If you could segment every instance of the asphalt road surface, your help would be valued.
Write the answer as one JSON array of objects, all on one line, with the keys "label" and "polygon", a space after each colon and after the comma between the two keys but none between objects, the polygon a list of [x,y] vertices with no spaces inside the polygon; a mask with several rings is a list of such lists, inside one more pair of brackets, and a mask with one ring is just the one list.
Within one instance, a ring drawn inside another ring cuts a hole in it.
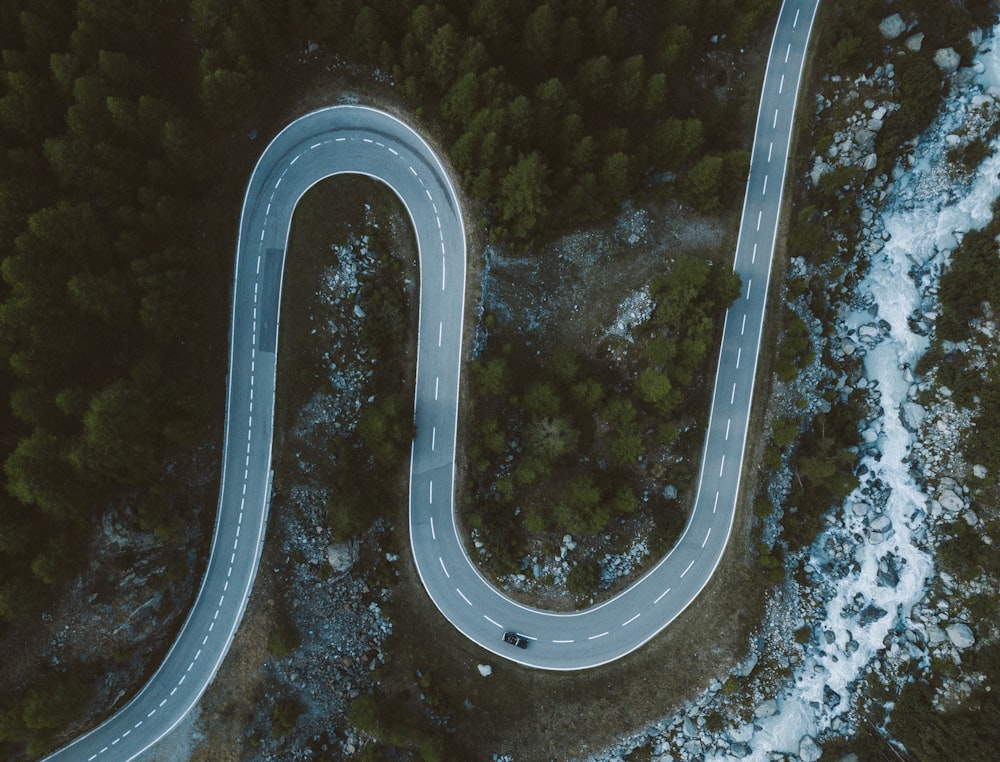
[{"label": "asphalt road surface", "polygon": [[[735,264],[745,291],[727,315],[695,507],[680,542],[657,566],[627,590],[603,604],[576,613],[554,613],[525,607],[506,598],[482,577],[466,555],[454,521],[455,450],[465,288],[466,234],[453,185],[429,145],[407,126],[385,113],[362,107],[336,107],[313,112],[288,125],[266,148],[249,182],[241,218],[234,278],[222,485],[210,560],[195,603],[166,659],[144,688],[119,712],[48,759],[81,762],[132,760],[174,728],[197,702],[217,672],[242,618],[260,558],[270,498],[273,415],[281,279],[292,213],[299,199],[316,182],[339,173],[365,174],[386,183],[402,199],[417,233],[421,273],[415,416],[417,434],[411,451],[410,532],[415,563],[429,595],[445,617],[467,637],[495,654],[529,666],[554,670],[585,669],[612,661],[640,647],[674,620],[704,588],[721,559],[733,522],[793,115],[805,49],[818,0],[786,0],[779,16],[764,83]],[[523,651],[500,641],[503,630],[516,630],[531,641]]]}]

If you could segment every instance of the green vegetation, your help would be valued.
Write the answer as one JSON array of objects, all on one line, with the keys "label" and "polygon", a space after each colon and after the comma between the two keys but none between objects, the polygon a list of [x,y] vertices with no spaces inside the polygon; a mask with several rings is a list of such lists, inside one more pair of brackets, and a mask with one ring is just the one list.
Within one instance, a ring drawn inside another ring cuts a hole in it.
[{"label": "green vegetation", "polygon": [[0,137],[0,383],[8,398],[0,408],[0,452],[6,489],[0,491],[0,622],[10,621],[46,601],[49,587],[76,573],[80,559],[60,549],[75,546],[110,498],[130,490],[140,490],[139,525],[170,538],[180,526],[174,518],[185,496],[177,483],[161,483],[163,463],[174,453],[204,440],[206,414],[219,406],[222,385],[213,352],[224,333],[224,315],[216,227],[198,224],[209,164],[203,152],[206,126],[194,104],[197,93],[175,57],[185,34],[172,20],[173,7],[153,2],[132,3],[127,14],[116,3],[6,2],[3,13]]},{"label": "green vegetation", "polygon": [[742,135],[731,126],[740,122],[741,99],[730,97],[699,69],[711,35],[729,34],[737,45],[744,44],[773,16],[775,0],[711,0],[699,3],[632,4],[613,0],[493,0],[420,2],[413,0],[342,0],[324,3],[193,0],[196,40],[207,49],[200,60],[202,100],[210,114],[244,114],[252,92],[276,57],[274,37],[308,38],[363,65],[376,66],[391,74],[408,106],[442,127],[450,156],[465,188],[483,204],[493,238],[500,240],[526,240],[577,224],[613,209],[656,170],[682,174],[693,204],[707,209],[740,196],[746,174],[745,155],[734,151]]},{"label": "green vegetation", "polygon": [[93,668],[79,663],[74,663],[60,670],[47,670],[34,685],[24,691],[4,695],[0,700],[0,750],[7,751],[16,745],[24,747],[30,755],[39,756],[50,750],[59,736],[78,719],[91,699],[91,691],[99,676]]},{"label": "green vegetation", "polygon": [[[738,150],[741,98],[716,85],[726,70],[706,71],[701,60],[711,34],[729,34],[731,46],[743,44],[767,24],[777,0],[736,0],[636,6],[612,0],[453,0],[423,3],[412,0],[191,0],[181,3],[14,0],[2,8],[0,100],[0,387],[10,392],[0,411],[0,452],[6,488],[0,496],[0,623],[35,609],[56,584],[77,572],[79,560],[62,554],[114,497],[135,495],[140,526],[171,539],[183,528],[189,500],[162,464],[211,436],[204,423],[221,418],[228,283],[239,194],[256,146],[234,146],[233,135],[258,125],[262,109],[288,102],[290,69],[306,38],[364,68],[378,66],[398,83],[390,92],[422,120],[434,124],[466,191],[476,198],[494,240],[509,242],[545,237],[618,207],[622,199],[662,171],[674,172],[692,203],[710,209],[738,197],[746,158]],[[386,398],[383,409],[365,415],[369,456],[385,462],[409,433],[392,425],[405,401]],[[373,325],[402,314],[390,300]],[[341,535],[358,527],[341,516]]]},{"label": "green vegetation", "polygon": [[280,699],[275,703],[271,715],[271,736],[278,738],[286,735],[293,730],[304,709],[303,705],[296,699]]},{"label": "green vegetation", "polygon": [[390,749],[409,749],[417,754],[417,758],[426,762],[462,758],[456,747],[457,741],[447,734],[443,728],[433,722],[427,711],[409,693],[401,693],[388,696],[365,694],[354,700],[349,713],[349,721],[354,728],[365,733],[377,742],[378,746],[370,752],[372,759],[395,758],[389,757]]},{"label": "green vegetation", "polygon": [[[482,527],[496,573],[517,571],[529,536],[545,532],[592,534],[605,530],[612,519],[636,512],[644,486],[639,467],[640,458],[656,449],[678,443],[681,428],[701,407],[710,347],[714,346],[721,313],[739,293],[739,279],[730,268],[687,257],[678,259],[668,274],[650,288],[656,304],[652,319],[640,329],[637,343],[642,349],[623,365],[610,365],[566,349],[550,359],[541,359],[517,336],[504,337],[502,327],[492,334],[483,355],[472,365],[473,427],[468,446],[470,469],[466,502],[473,526]],[[650,491],[642,510],[653,518],[659,530],[657,547],[670,547],[686,518],[680,506]],[[582,582],[584,570],[579,566],[572,579]]]},{"label": "green vegetation", "polygon": [[268,639],[268,650],[271,655],[280,659],[288,656],[297,648],[301,641],[301,637],[298,629],[295,625],[287,611],[281,610],[275,617],[273,626]]},{"label": "green vegetation", "polygon": [[999,249],[997,241],[1000,230],[1000,199],[994,204],[992,221],[980,231],[969,231],[953,254],[949,267],[942,275],[939,289],[941,313],[937,321],[936,341],[926,360],[938,364],[938,382],[952,389],[956,403],[976,409],[976,425],[971,430],[963,447],[971,461],[985,465],[991,474],[1000,470],[1000,365],[995,358],[985,357],[988,361],[984,368],[970,367],[970,355],[951,346],[946,352],[944,342],[958,342],[975,339],[969,322],[984,315],[984,305],[996,301],[996,294],[1000,293],[1000,274],[996,265]]},{"label": "green vegetation", "polygon": [[858,460],[857,446],[859,438],[857,427],[857,412],[848,400],[834,404],[829,412],[817,415],[810,429],[800,438],[792,458],[793,478],[783,522],[784,534],[792,550],[809,546],[821,527],[820,520],[824,513],[841,502],[859,483],[855,470]]},{"label": "green vegetation", "polygon": [[976,683],[969,698],[960,707],[943,711],[934,707],[933,700],[937,681],[930,683],[919,680],[905,685],[891,714],[889,729],[896,739],[921,760],[953,760],[990,759],[995,757],[1000,735],[995,720],[1000,709],[1000,697],[992,688],[1000,678],[1000,646],[994,643],[986,645],[971,653],[963,653],[964,666],[969,671],[982,673],[986,679],[981,683]]}]

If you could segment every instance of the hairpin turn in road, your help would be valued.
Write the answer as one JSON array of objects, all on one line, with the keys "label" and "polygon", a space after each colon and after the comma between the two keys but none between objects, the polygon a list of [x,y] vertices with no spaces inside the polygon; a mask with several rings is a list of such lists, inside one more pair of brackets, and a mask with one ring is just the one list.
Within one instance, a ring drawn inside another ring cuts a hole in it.
[{"label": "hairpin turn in road", "polygon": [[[144,688],[116,714],[47,759],[84,762],[132,760],[175,727],[199,700],[224,659],[247,604],[260,557],[269,508],[274,398],[282,274],[292,214],[299,199],[316,182],[339,173],[363,174],[384,182],[398,195],[412,220],[418,244],[421,273],[415,407],[416,436],[411,449],[410,536],[415,563],[425,588],[439,610],[464,635],[492,653],[530,667],[555,670],[587,669],[618,659],[641,646],[675,619],[704,588],[722,557],[733,522],[797,92],[818,0],[785,0],[779,15],[764,81],[734,267],[743,280],[743,293],[727,313],[693,513],[678,544],[654,569],[613,599],[578,613],[556,613],[526,607],[507,598],[485,580],[467,556],[456,527],[454,511],[455,451],[465,295],[466,239],[459,201],[442,163],[419,135],[393,116],[367,107],[343,106],[315,111],[289,124],[268,144],[251,177],[242,210],[234,277],[222,484],[210,558],[196,601],[165,660]],[[526,649],[503,640],[509,631],[527,641]]]}]

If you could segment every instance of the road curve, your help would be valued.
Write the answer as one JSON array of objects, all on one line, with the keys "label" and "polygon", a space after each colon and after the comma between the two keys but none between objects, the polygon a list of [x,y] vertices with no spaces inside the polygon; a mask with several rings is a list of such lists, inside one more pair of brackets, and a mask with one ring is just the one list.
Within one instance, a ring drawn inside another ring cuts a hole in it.
[{"label": "road curve", "polygon": [[[722,557],[731,532],[738,495],[771,266],[797,98],[807,45],[819,0],[786,0],[780,10],[764,79],[734,266],[743,281],[743,293],[727,312],[694,507],[681,538],[669,554],[632,586],[602,604],[569,614],[537,610],[512,601],[485,581],[465,553],[455,525],[452,498],[453,463],[441,458],[424,437],[416,439],[413,448],[410,499],[411,544],[421,579],[438,608],[463,634],[495,654],[527,666],[553,670],[575,670],[595,667],[615,660],[642,646],[680,615],[708,583]],[[504,630],[514,630],[531,640],[525,651],[501,642]],[[425,432],[419,410],[431,379],[417,375],[418,432]]]},{"label": "road curve", "polygon": [[[572,670],[594,667],[618,659],[641,646],[675,619],[706,585],[721,559],[733,522],[795,104],[806,47],[818,0],[786,0],[779,16],[764,83],[734,268],[743,278],[744,292],[727,313],[711,411],[693,512],[678,545],[650,572],[615,598],[581,612],[558,613],[532,609],[506,598],[481,576],[466,554],[455,523],[454,487],[457,414],[465,292],[466,241],[459,201],[441,162],[418,134],[394,117],[367,107],[343,106],[315,111],[291,123],[267,146],[251,176],[242,211],[234,276],[222,483],[210,559],[195,603],[165,660],[144,688],[110,719],[47,758],[80,762],[132,760],[169,732],[199,700],[219,668],[242,618],[259,562],[268,513],[280,292],[291,219],[298,200],[316,182],[339,173],[365,174],[386,183],[401,199],[415,227],[421,272],[415,407],[416,436],[412,445],[409,516],[412,552],[424,586],[441,613],[468,638],[499,656],[539,669]],[[504,629],[518,630],[532,640],[528,650],[515,649],[499,640]]]}]

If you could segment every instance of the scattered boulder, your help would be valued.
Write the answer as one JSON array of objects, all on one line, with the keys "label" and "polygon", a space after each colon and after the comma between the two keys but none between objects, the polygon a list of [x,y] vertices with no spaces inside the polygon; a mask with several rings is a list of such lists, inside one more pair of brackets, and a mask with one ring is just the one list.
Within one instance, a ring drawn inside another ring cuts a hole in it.
[{"label": "scattered boulder", "polygon": [[939,645],[947,640],[947,636],[943,629],[935,624],[931,624],[926,627],[927,635],[927,641],[929,646],[935,646]]},{"label": "scattered boulder", "polygon": [[842,701],[842,697],[839,693],[828,686],[824,686],[823,695],[823,702],[826,707],[831,710],[834,709],[840,705]]},{"label": "scattered boulder", "polygon": [[874,604],[870,603],[860,612],[858,619],[859,625],[863,627],[882,618],[888,614],[886,610]]},{"label": "scattered boulder", "polygon": [[823,748],[810,736],[805,734],[800,741],[798,754],[801,762],[818,762],[823,755]]},{"label": "scattered boulder", "polygon": [[946,628],[946,632],[949,639],[956,648],[961,649],[969,648],[975,644],[975,637],[970,627],[963,623],[952,623]]},{"label": "scattered boulder", "polygon": [[776,699],[766,699],[759,704],[755,710],[754,715],[756,719],[762,719],[774,716],[778,711]]},{"label": "scattered boulder", "polygon": [[895,13],[883,19],[879,25],[879,30],[883,37],[888,40],[892,40],[904,33],[906,29],[906,25],[899,13]]},{"label": "scattered boulder", "polygon": [[911,432],[917,431],[925,418],[926,412],[922,405],[912,401],[907,401],[902,404],[900,411],[900,419],[906,429]]},{"label": "scattered boulder", "polygon": [[905,46],[908,51],[915,53],[920,51],[925,37],[924,32],[919,32],[909,36],[905,42]]},{"label": "scattered boulder", "polygon": [[342,574],[347,572],[353,565],[357,559],[358,548],[355,542],[349,542],[340,544],[332,543],[326,547],[326,556],[335,574]]},{"label": "scattered boulder", "polygon": [[482,676],[487,677],[492,674],[492,669],[491,665],[485,664],[478,664],[478,671]]},{"label": "scattered boulder", "polygon": [[947,75],[954,73],[958,68],[961,61],[960,56],[952,47],[938,49],[935,53],[933,60],[941,72]]},{"label": "scattered boulder", "polygon": [[964,509],[965,505],[961,496],[951,489],[943,489],[938,497],[938,501],[945,510],[952,513],[957,513]]}]

